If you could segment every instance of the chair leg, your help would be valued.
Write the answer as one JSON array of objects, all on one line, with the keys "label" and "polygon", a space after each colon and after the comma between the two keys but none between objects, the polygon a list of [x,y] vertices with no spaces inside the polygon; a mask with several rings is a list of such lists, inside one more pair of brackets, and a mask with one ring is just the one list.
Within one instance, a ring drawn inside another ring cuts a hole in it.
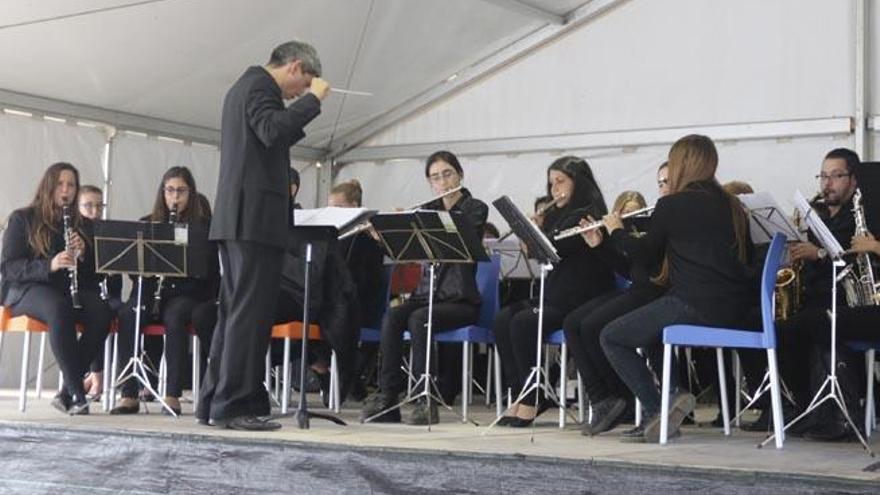
[{"label": "chair leg", "polygon": [[585,408],[584,385],[583,380],[581,375],[578,371],[577,376],[577,387],[578,401],[578,419],[579,423],[583,424],[585,417]]},{"label": "chair leg", "polygon": [[874,403],[874,375],[875,353],[875,349],[866,350],[866,369],[867,367],[866,383],[865,418],[865,434],[866,438],[871,436],[873,427]]},{"label": "chair leg", "polygon": [[734,375],[735,389],[735,396],[734,400],[735,404],[735,416],[734,423],[736,427],[740,427],[741,405],[741,393],[743,386],[743,381],[741,364],[738,352],[734,349],[733,353]]},{"label": "chair leg", "polygon": [[496,416],[501,416],[503,413],[503,404],[504,400],[502,392],[501,365],[497,347],[493,345],[494,372],[495,376],[494,380],[495,384]]},{"label": "chair leg", "polygon": [[491,395],[490,391],[493,384],[492,379],[493,371],[492,373],[493,365],[493,353],[489,351],[488,345],[486,347],[487,363],[486,370],[486,374],[484,394],[485,404],[488,409],[491,403]]},{"label": "chair leg", "polygon": [[163,334],[163,348],[162,355],[159,367],[159,376],[158,381],[159,389],[158,393],[163,399],[167,393],[167,352],[166,354],[167,346],[167,336]]},{"label": "chair leg", "polygon": [[107,413],[110,409],[110,401],[109,397],[110,385],[110,368],[112,364],[112,335],[108,334],[105,340],[104,351],[104,362],[102,377],[102,410]]},{"label": "chair leg", "polygon": [[40,340],[38,356],[38,360],[36,380],[35,388],[36,392],[36,399],[42,399],[43,379],[43,370],[45,359],[45,353],[47,337],[47,332],[42,332],[40,336]]},{"label": "chair leg", "polygon": [[197,336],[193,334],[192,339],[192,356],[193,354],[192,363],[192,394],[193,410],[197,409],[200,386],[200,375],[201,359],[200,342]]},{"label": "chair leg", "polygon": [[[272,394],[271,381],[271,366],[270,355],[271,345],[266,353],[265,357],[264,376],[264,385],[266,389],[267,393]],[[277,392],[276,395],[277,398]]]},{"label": "chair leg", "polygon": [[637,427],[641,425],[642,417],[642,409],[639,398],[635,398],[634,409],[634,425]]},{"label": "chair leg", "polygon": [[[283,380],[281,394],[281,413],[284,414],[288,413],[290,389],[290,361],[291,343],[290,338],[285,338],[284,341],[284,353],[283,351],[284,359],[282,365]],[[303,360],[307,359],[307,356],[300,356]]]},{"label": "chair leg", "polygon": [[726,372],[724,366],[724,361],[723,348],[716,348],[716,354],[720,392],[720,403],[724,427],[724,434],[728,437],[730,434],[730,423],[728,403],[726,377]]},{"label": "chair leg", "polygon": [[332,409],[334,413],[339,413],[341,408],[340,385],[340,379],[338,367],[338,361],[336,351],[331,351],[331,391],[332,395],[330,401]]},{"label": "chair leg", "polygon": [[773,416],[775,439],[775,445],[777,449],[782,449],[784,440],[784,426],[782,410],[781,397],[777,363],[775,349],[767,349],[768,363],[768,368],[770,375],[771,397],[771,403]]},{"label": "chair leg", "polygon": [[561,344],[560,359],[559,386],[559,428],[564,428],[566,421],[565,415],[566,411],[566,388],[567,374],[567,347],[565,343]]},{"label": "chair leg", "polygon": [[470,343],[465,340],[462,344],[462,375],[461,406],[462,422],[465,423],[468,421],[468,414],[469,396],[471,392],[470,385],[469,365],[470,355]]},{"label": "chair leg", "polygon": [[25,331],[22,355],[21,378],[20,385],[19,408],[20,412],[24,413],[26,410],[27,392],[28,372],[29,362],[30,342],[31,332]]},{"label": "chair leg", "polygon": [[109,397],[108,396],[109,404],[109,409],[113,409],[116,404],[116,391],[119,353],[118,352],[118,333],[113,333],[113,347],[110,373],[111,373]]},{"label": "chair leg", "polygon": [[407,383],[407,398],[411,397],[415,378],[412,374],[413,350],[411,344],[409,352],[409,358],[406,364],[407,368],[407,376],[408,374]]},{"label": "chair leg", "polygon": [[660,419],[661,421],[659,443],[666,444],[668,439],[668,423],[669,401],[670,385],[671,363],[671,356],[672,346],[669,344],[664,344],[663,359],[662,384],[661,393],[661,406]]}]

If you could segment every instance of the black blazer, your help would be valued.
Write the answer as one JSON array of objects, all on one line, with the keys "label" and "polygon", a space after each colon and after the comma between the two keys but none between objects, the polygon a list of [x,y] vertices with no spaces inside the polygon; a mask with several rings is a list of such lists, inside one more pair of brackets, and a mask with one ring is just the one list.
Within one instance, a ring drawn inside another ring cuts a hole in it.
[{"label": "black blazer", "polygon": [[210,236],[210,240],[238,240],[255,242],[284,249],[290,224],[289,171],[290,163],[289,148],[305,136],[302,128],[320,113],[320,100],[312,94],[305,95],[285,109],[281,89],[264,68],[255,65],[247,69],[226,95],[222,109],[220,171]]},{"label": "black blazer", "polygon": [[[0,254],[0,303],[7,306],[13,306],[18,303],[31,287],[37,284],[49,285],[66,295],[69,288],[68,270],[60,270],[51,274],[50,269],[51,257],[64,249],[64,240],[61,225],[57,225],[57,230],[52,236],[52,254],[49,258],[39,256],[32,250],[28,240],[28,234],[34,221],[34,210],[29,207],[16,210],[10,215],[7,228],[4,233],[2,254]],[[79,233],[86,243],[86,251],[83,258],[79,263],[78,269],[80,290],[98,290],[99,279],[95,274],[94,255],[93,224],[90,220],[83,218]]]}]

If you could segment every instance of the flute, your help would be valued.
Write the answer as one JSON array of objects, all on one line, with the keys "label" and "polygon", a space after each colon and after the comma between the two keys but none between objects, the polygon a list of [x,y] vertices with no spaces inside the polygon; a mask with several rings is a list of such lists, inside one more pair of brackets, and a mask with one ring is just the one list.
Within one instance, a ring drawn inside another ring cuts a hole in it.
[{"label": "flute", "polygon": [[70,283],[69,288],[70,295],[73,308],[78,309],[82,308],[79,296],[78,279],[78,259],[79,253],[75,252],[70,245],[73,233],[71,226],[71,218],[70,205],[66,202],[62,207],[62,215],[64,235],[65,245],[65,250],[74,255],[74,266],[68,269],[68,275]]},{"label": "flute", "polygon": [[[554,240],[559,240],[579,235],[603,227],[605,222],[601,221],[598,221],[584,226],[578,226],[566,229],[561,231],[554,236]],[[631,218],[632,217],[649,213],[654,209],[654,206],[643,208],[620,216],[621,219]]]},{"label": "flute", "polygon": [[[368,220],[362,223],[357,225],[339,236],[338,241],[355,235],[367,230],[371,227],[371,224]],[[426,204],[436,201],[461,190],[463,186],[458,186],[426,201],[418,203],[404,210],[414,210]]]}]

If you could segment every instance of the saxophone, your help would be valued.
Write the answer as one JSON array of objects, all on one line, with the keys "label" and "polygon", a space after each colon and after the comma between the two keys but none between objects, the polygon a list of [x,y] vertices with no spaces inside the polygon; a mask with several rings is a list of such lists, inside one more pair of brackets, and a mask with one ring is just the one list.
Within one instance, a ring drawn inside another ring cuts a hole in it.
[{"label": "saxophone", "polygon": [[[847,304],[851,307],[868,306],[880,304],[880,296],[872,267],[870,253],[858,253],[854,262],[847,266],[840,274]],[[863,236],[869,233],[867,228],[862,200],[862,192],[857,188],[852,199],[853,205],[852,211],[855,219],[855,236]]]},{"label": "saxophone", "polygon": [[[775,318],[780,321],[785,321],[792,315],[798,312],[802,303],[802,286],[801,273],[803,266],[803,262],[799,260],[791,263],[790,266],[782,268],[777,271],[774,293],[775,301]],[[796,208],[792,218],[795,228],[801,231],[802,225],[800,211]]]},{"label": "saxophone", "polygon": [[[153,303],[151,307],[151,315],[154,319],[158,319],[160,315],[163,288],[164,284],[165,276],[160,275],[153,295]],[[175,203],[169,213],[168,223],[172,224],[176,224],[178,215],[177,205]]]},{"label": "saxophone", "polygon": [[74,233],[71,226],[71,218],[70,205],[66,203],[62,206],[62,216],[65,246],[65,250],[73,254],[74,258],[74,266],[68,269],[69,285],[69,291],[73,308],[78,309],[82,308],[79,295],[78,279],[78,259],[79,253],[75,252],[70,245],[72,237]]}]

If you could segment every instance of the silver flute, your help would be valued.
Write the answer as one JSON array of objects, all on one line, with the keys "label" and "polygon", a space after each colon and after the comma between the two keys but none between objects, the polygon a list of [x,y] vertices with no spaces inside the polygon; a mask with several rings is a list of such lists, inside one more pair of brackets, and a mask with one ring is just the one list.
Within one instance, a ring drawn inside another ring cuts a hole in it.
[{"label": "silver flute", "polygon": [[[151,307],[151,317],[158,319],[160,315],[162,297],[162,293],[164,285],[165,276],[160,275],[153,295],[153,303]],[[169,217],[168,224],[177,224],[178,212],[177,206],[175,203],[169,213]]]},{"label": "silver flute", "polygon": [[[368,220],[357,225],[340,235],[337,240],[341,240],[356,235],[367,230],[371,227],[371,223]],[[414,210],[419,208],[422,206],[438,200],[461,190],[463,186],[458,186],[426,201],[418,203],[407,208],[404,210]]]},{"label": "silver flute", "polygon": [[[602,221],[597,221],[584,226],[578,226],[566,229],[561,231],[554,236],[554,240],[559,240],[580,235],[587,232],[603,227],[605,223]],[[649,206],[620,216],[621,219],[624,219],[647,214],[653,211],[654,206]]]},{"label": "silver flute", "polygon": [[82,308],[79,295],[78,278],[78,259],[79,253],[74,250],[71,244],[74,233],[71,227],[71,213],[69,204],[65,203],[62,207],[62,215],[65,246],[65,251],[73,255],[74,259],[72,267],[68,268],[69,286],[71,301],[73,308],[78,309]]}]

